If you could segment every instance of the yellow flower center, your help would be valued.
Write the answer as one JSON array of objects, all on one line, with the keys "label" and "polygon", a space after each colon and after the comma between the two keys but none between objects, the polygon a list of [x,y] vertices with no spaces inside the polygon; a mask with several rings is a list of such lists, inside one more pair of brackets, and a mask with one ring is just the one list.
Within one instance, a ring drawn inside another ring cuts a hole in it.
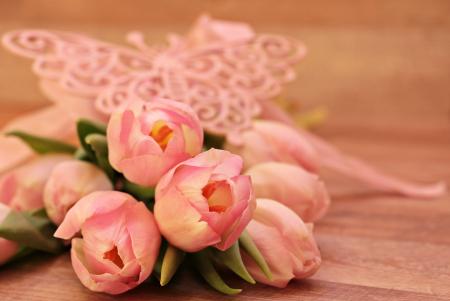
[{"label": "yellow flower center", "polygon": [[159,120],[154,123],[154,124],[150,132],[150,136],[157,142],[163,151],[165,150],[169,142],[173,136],[173,132],[171,128],[163,121]]},{"label": "yellow flower center", "polygon": [[227,210],[231,206],[232,202],[232,196],[230,187],[226,181],[217,181],[215,182],[211,182],[202,188],[202,194],[207,200],[210,212],[214,212],[221,213]]}]

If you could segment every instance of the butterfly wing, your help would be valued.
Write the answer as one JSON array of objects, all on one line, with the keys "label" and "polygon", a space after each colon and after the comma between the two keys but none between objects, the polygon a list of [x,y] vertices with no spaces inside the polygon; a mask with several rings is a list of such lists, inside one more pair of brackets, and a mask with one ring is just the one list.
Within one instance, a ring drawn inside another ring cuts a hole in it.
[{"label": "butterfly wing", "polygon": [[292,39],[273,35],[260,35],[243,42],[219,45],[197,49],[185,49],[176,57],[178,74],[182,74],[185,83],[187,94],[179,96],[182,101],[186,102],[194,108],[208,131],[218,134],[226,135],[236,143],[239,143],[239,132],[251,126],[251,120],[260,114],[260,102],[267,101],[280,93],[283,85],[296,77],[293,67],[305,54],[305,49],[302,44]]},{"label": "butterfly wing", "polygon": [[[73,104],[87,100],[93,100],[120,81],[124,77],[136,76],[153,69],[152,58],[138,51],[98,41],[82,35],[72,33],[40,30],[20,30],[7,33],[3,38],[3,43],[8,49],[17,54],[33,59],[33,70],[42,81],[43,90],[55,101]],[[99,108],[100,113],[109,113]]]},{"label": "butterfly wing", "polygon": [[197,112],[205,130],[216,134],[224,135],[238,143],[239,132],[251,126],[251,120],[261,112],[259,102],[268,100],[279,93],[283,84],[293,79],[295,75],[292,66],[303,57],[305,50],[302,44],[285,37],[269,35],[260,35],[235,43],[216,42],[196,47],[185,47],[177,45],[164,50],[142,52],[106,43],[78,34],[37,30],[24,30],[7,33],[3,39],[4,45],[13,52],[26,57],[34,59],[33,70],[41,79],[41,86],[46,95],[79,115],[92,117],[96,112],[106,117],[124,103],[136,99],[151,101],[156,96],[172,98],[189,104]]}]

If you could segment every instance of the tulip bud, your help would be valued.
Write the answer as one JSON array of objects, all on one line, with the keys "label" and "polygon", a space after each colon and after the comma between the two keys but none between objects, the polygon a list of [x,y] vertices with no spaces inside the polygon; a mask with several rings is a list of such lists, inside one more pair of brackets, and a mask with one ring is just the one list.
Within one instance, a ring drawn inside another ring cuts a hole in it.
[{"label": "tulip bud", "polygon": [[58,164],[71,158],[69,155],[46,155],[45,156],[41,156],[18,168],[12,170],[1,177],[0,182],[0,203],[6,204],[13,209],[18,211],[39,209],[43,207],[43,193],[45,185],[54,167]]},{"label": "tulip bud", "polygon": [[46,184],[44,191],[44,202],[47,213],[49,217],[55,224],[59,225],[63,220],[68,210],[80,199],[84,196],[92,192],[96,191],[113,190],[112,184],[103,171],[93,164],[77,160],[70,160],[72,161],[63,162],[57,165],[53,170]]},{"label": "tulip bud", "polygon": [[251,275],[259,282],[282,288],[286,286],[291,279],[300,279],[308,277],[314,274],[318,269],[321,263],[321,256],[312,233],[312,224],[305,224],[298,215],[287,207],[280,203],[269,199],[257,199],[257,206],[252,220],[247,227],[247,231],[264,257],[272,273],[272,279],[269,280],[254,261],[243,251],[243,256],[244,262]]},{"label": "tulip bud", "polygon": [[324,184],[319,178],[319,176],[308,172],[299,166],[276,162],[267,162],[258,164],[250,168],[246,174],[251,176],[253,185],[254,192],[257,198],[266,198],[275,200],[283,204],[288,207],[300,216],[304,222],[313,222],[324,216],[330,204],[330,199]]},{"label": "tulip bud", "polygon": [[94,291],[112,294],[120,294],[137,286],[149,277],[158,256],[161,239],[158,229],[152,214],[142,202],[138,202],[130,195],[116,191],[104,191],[100,192],[94,192],[84,197],[70,209],[64,220],[55,233],[55,237],[69,239],[81,231],[82,238],[73,238],[71,253],[72,265],[81,282],[88,288]]},{"label": "tulip bud", "polygon": [[252,127],[241,134],[242,145],[234,145],[228,142],[225,146],[226,149],[241,156],[243,158],[246,169],[259,163],[271,161],[275,161],[288,163],[302,166],[309,171],[317,171],[319,167],[319,158],[315,150],[308,140],[304,139],[296,130],[289,126],[277,122],[260,120],[253,121]]}]

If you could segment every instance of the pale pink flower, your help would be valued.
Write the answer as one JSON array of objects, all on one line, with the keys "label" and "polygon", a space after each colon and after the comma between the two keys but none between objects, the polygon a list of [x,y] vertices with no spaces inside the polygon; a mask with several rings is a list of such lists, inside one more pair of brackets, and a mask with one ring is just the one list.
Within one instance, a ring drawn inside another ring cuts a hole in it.
[{"label": "pale pink flower", "polygon": [[[4,264],[5,263],[9,260],[19,251],[20,247],[17,243],[3,238],[0,238],[0,265]],[[12,210],[10,208],[2,203],[0,203],[0,224],[1,224],[10,212]]]},{"label": "pale pink flower", "polygon": [[[17,168],[11,170],[5,174],[0,179],[0,225],[11,210],[23,211],[28,210],[35,210],[43,207],[43,192],[45,184],[51,172],[56,165],[66,160],[70,160],[70,156],[64,155],[45,155],[37,158]],[[0,237],[0,265],[5,263],[15,255],[19,251],[20,247],[17,243]]]},{"label": "pale pink flower", "polygon": [[71,160],[59,164],[54,168],[46,184],[44,191],[44,203],[48,215],[53,222],[58,225],[62,222],[68,210],[80,199],[84,196],[92,192],[99,190],[113,190],[111,182],[103,171],[93,164],[77,160]]},{"label": "pale pink flower", "polygon": [[156,99],[150,103],[135,102],[125,109],[112,114],[107,131],[107,137],[109,149],[109,159],[111,164],[117,171],[122,172],[127,179],[140,185],[154,186],[165,172],[177,164],[201,152],[203,141],[203,132],[198,119],[190,107],[178,102],[162,99]]},{"label": "pale pink flower", "polygon": [[120,294],[135,287],[148,278],[152,271],[159,252],[161,238],[156,223],[152,214],[142,202],[138,202],[128,194],[116,191],[98,191],[85,196],[70,209],[64,220],[55,233],[55,237],[69,239],[81,231],[81,238],[72,238],[71,260],[75,272],[83,284],[88,288],[94,291],[112,294]]},{"label": "pale pink flower", "polygon": [[45,185],[54,167],[61,162],[72,159],[67,155],[43,155],[27,163],[22,166],[12,170],[3,175],[0,179],[0,202],[5,204],[13,209],[18,211],[39,209],[43,207],[43,193]]},{"label": "pale pink flower", "polygon": [[200,250],[208,246],[214,246],[222,250],[228,249],[237,239],[250,220],[255,206],[255,202],[252,191],[250,177],[240,175],[243,163],[241,158],[226,151],[211,149],[189,160],[182,162],[172,169],[161,179],[156,188],[155,217],[162,234],[171,244],[185,251],[192,252]]},{"label": "pale pink flower", "polygon": [[242,144],[236,145],[229,143],[225,144],[226,149],[243,157],[245,169],[261,162],[275,161],[301,165],[301,166],[310,171],[317,171],[319,167],[319,158],[315,150],[308,141],[304,139],[292,128],[281,123],[271,121],[255,120],[251,128],[241,133]]},{"label": "pale pink flower", "polygon": [[382,191],[391,192],[411,197],[422,198],[434,198],[442,196],[447,193],[447,184],[443,181],[432,183],[416,183],[404,180],[388,174],[355,157],[346,154],[342,152],[337,148],[320,137],[301,128],[297,127],[288,113],[271,102],[262,102],[262,107],[261,118],[273,120],[284,124],[292,129],[295,137],[293,140],[302,140],[306,143],[309,143],[315,150],[320,159],[320,165],[335,171],[343,175],[360,181]]},{"label": "pale pink flower", "polygon": [[304,222],[313,222],[324,216],[330,205],[330,199],[324,184],[320,179],[318,175],[310,173],[299,166],[277,162],[264,162],[256,165],[247,170],[246,174],[251,176],[252,180],[254,193],[257,198],[266,198],[275,200],[285,205],[298,214]]},{"label": "pale pink flower", "polygon": [[248,270],[255,280],[269,285],[282,288],[286,286],[291,279],[302,279],[312,275],[319,269],[321,262],[321,258],[320,253],[312,233],[312,224],[305,224],[298,215],[287,207],[280,203],[273,200],[265,199],[257,199],[257,206],[252,220],[248,225],[247,230],[258,248],[264,257],[272,273],[272,280],[269,280],[261,271],[254,261],[243,251],[243,256],[244,262]]}]

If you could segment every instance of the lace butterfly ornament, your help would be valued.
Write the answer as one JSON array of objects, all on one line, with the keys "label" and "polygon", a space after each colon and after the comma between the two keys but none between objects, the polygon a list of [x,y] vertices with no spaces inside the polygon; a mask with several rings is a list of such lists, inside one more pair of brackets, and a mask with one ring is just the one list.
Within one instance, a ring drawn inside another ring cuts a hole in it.
[{"label": "lace butterfly ornament", "polygon": [[[283,85],[295,78],[294,65],[303,58],[307,50],[299,41],[283,36],[256,33],[248,24],[213,19],[204,14],[195,23],[186,36],[168,35],[168,46],[146,45],[142,33],[134,32],[128,34],[127,39],[136,49],[119,46],[100,41],[76,33],[38,30],[22,30],[10,32],[3,36],[3,45],[14,53],[34,60],[33,69],[40,79],[41,87],[48,98],[60,105],[50,111],[33,118],[43,124],[47,124],[47,115],[53,116],[55,120],[59,119],[59,129],[67,128],[64,122],[68,116],[59,114],[61,109],[79,116],[106,120],[113,111],[135,100],[150,102],[158,97],[172,98],[190,105],[197,114],[205,130],[210,133],[225,136],[229,143],[239,146],[242,142],[241,133],[252,127],[252,119],[258,117],[277,120],[296,128],[289,114],[269,100],[280,93]],[[442,182],[427,184],[411,183],[386,174],[358,159],[344,154],[321,138],[301,129],[297,129],[302,136],[316,151],[323,167],[336,171],[342,175],[356,179],[380,190],[421,198],[433,198],[446,194],[446,184]],[[16,155],[19,145],[0,140],[3,149],[10,150],[3,155],[11,162],[18,162],[26,158],[26,154]],[[0,172],[11,166],[0,166]]]},{"label": "lace butterfly ornament", "polygon": [[305,46],[296,40],[281,36],[265,34],[256,34],[250,26],[244,23],[215,20],[204,14],[197,21],[185,37],[172,34],[168,36],[168,46],[149,46],[145,44],[142,33],[132,32],[127,35],[128,40],[136,49],[128,48],[96,40],[83,35],[65,32],[37,30],[21,30],[8,33],[3,37],[3,45],[14,53],[34,60],[33,69],[40,79],[45,94],[51,99],[62,104],[75,102],[78,107],[83,106],[105,118],[116,109],[132,100],[152,101],[155,97],[166,97],[186,103],[191,106],[198,115],[205,130],[214,134],[226,136],[229,141],[239,143],[239,132],[251,127],[251,120],[261,112],[261,103],[266,102],[280,93],[282,85],[296,78],[293,66],[305,55]]}]

